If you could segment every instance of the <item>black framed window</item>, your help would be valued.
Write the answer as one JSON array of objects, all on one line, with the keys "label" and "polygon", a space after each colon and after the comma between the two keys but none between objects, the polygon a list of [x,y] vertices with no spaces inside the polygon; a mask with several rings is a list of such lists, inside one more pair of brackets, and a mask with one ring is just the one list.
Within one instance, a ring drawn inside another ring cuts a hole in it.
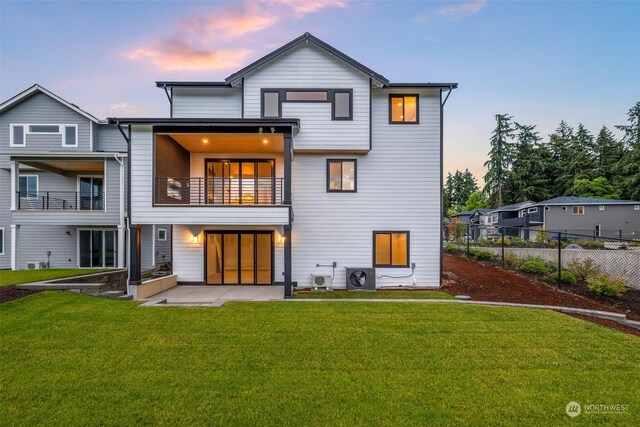
[{"label": "black framed window", "polygon": [[267,90],[263,90],[262,95],[262,118],[280,118],[282,114],[281,106],[280,91],[278,90],[269,91]]},{"label": "black framed window", "polygon": [[309,89],[291,89],[270,88],[261,90],[261,118],[282,118],[282,103],[331,103],[331,120],[353,120],[353,89],[323,89],[319,88]]},{"label": "black framed window", "polygon": [[409,231],[373,231],[373,266],[376,268],[405,267],[409,267],[410,254],[409,249],[410,235]]},{"label": "black framed window", "polygon": [[357,159],[327,159],[327,192],[357,192]]},{"label": "black framed window", "polygon": [[392,124],[419,124],[419,98],[417,94],[403,94],[401,95],[389,95],[389,122]]},{"label": "black framed window", "polygon": [[332,116],[332,120],[353,120],[352,95],[352,90],[333,90]]}]

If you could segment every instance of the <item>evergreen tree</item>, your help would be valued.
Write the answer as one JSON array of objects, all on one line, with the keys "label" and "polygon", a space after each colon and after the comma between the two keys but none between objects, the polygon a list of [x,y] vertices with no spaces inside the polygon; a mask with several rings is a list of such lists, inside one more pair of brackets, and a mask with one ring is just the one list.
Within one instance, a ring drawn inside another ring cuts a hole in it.
[{"label": "evergreen tree", "polygon": [[605,126],[603,126],[596,139],[593,147],[594,151],[595,163],[594,176],[600,177],[604,177],[609,181],[615,184],[620,175],[621,164],[624,154],[624,145],[616,139],[610,130]]},{"label": "evergreen tree", "polygon": [[551,154],[551,160],[548,166],[548,178],[553,184],[553,188],[551,197],[563,196],[568,194],[573,182],[569,185],[560,179],[564,169],[570,158],[570,144],[573,137],[573,130],[566,122],[561,121],[558,127],[554,133],[550,135],[548,147]]},{"label": "evergreen tree", "polygon": [[489,198],[491,205],[499,207],[503,205],[503,194],[508,178],[508,174],[511,163],[512,150],[511,146],[514,135],[514,131],[511,122],[511,116],[504,114],[499,114],[495,116],[497,125],[492,134],[490,142],[491,148],[489,154],[489,159],[483,164],[488,170],[484,178],[485,183],[484,192]]},{"label": "evergreen tree", "polygon": [[452,176],[449,172],[446,182],[444,191],[448,203],[448,207],[452,208],[457,211],[460,211],[462,207],[472,193],[478,190],[476,180],[472,173],[467,169],[463,172],[457,170]]},{"label": "evergreen tree", "polygon": [[571,139],[568,148],[568,158],[561,164],[562,170],[557,178],[557,182],[565,194],[572,194],[574,182],[579,179],[592,179],[595,165],[593,150],[594,139],[591,133],[580,123],[578,129]]},{"label": "evergreen tree", "polygon": [[517,133],[517,142],[514,150],[512,167],[509,176],[508,185],[509,203],[519,202],[529,200],[543,200],[549,197],[547,172],[549,155],[548,151],[541,143],[541,139],[535,130],[535,126],[523,125],[515,122],[515,129]]},{"label": "evergreen tree", "polygon": [[464,206],[463,205],[462,210],[467,211],[472,211],[476,209],[487,208],[489,207],[489,202],[485,195],[481,191],[476,191],[470,195]]},{"label": "evergreen tree", "polygon": [[592,180],[586,179],[579,179],[575,181],[572,193],[577,196],[584,197],[589,197],[609,199],[620,199],[620,190],[614,185],[608,182],[607,178],[603,177],[598,177]]},{"label": "evergreen tree", "polygon": [[625,148],[624,157],[620,166],[621,175],[619,180],[623,198],[635,200],[640,200],[640,102],[638,102],[628,111],[628,125],[617,125],[616,128],[624,132],[623,143]]}]

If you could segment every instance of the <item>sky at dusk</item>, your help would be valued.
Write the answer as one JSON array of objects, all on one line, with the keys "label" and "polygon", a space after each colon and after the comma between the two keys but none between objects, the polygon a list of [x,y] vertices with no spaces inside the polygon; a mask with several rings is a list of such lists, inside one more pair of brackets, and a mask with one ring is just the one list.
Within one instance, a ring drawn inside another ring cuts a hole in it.
[{"label": "sky at dusk", "polygon": [[480,179],[496,112],[508,113],[521,123],[536,124],[541,135],[547,137],[562,119],[575,126],[582,122],[595,134],[603,124],[611,126],[625,122],[627,111],[640,97],[640,1],[577,2],[472,0],[443,2],[316,0],[281,0],[218,2],[149,1],[127,2],[16,2],[0,1],[0,97],[3,101],[37,82],[100,118],[111,116],[168,116],[169,106],[163,90],[155,88],[155,80],[222,80],[238,69],[307,31],[395,82],[459,82],[459,89],[450,97],[445,109],[445,172],[468,168]]}]

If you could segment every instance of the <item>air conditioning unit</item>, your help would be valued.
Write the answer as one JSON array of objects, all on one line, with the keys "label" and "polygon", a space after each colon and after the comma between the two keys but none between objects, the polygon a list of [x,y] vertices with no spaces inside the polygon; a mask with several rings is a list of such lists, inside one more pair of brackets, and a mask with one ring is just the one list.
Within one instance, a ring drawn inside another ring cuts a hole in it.
[{"label": "air conditioning unit", "polygon": [[46,264],[41,262],[36,262],[32,261],[30,262],[26,262],[26,269],[28,270],[32,270],[45,268]]},{"label": "air conditioning unit", "polygon": [[346,268],[346,284],[348,290],[376,290],[376,285],[375,268]]},{"label": "air conditioning unit", "polygon": [[322,289],[332,289],[332,281],[333,279],[331,275],[318,275],[312,274],[312,278],[313,286],[315,290]]}]

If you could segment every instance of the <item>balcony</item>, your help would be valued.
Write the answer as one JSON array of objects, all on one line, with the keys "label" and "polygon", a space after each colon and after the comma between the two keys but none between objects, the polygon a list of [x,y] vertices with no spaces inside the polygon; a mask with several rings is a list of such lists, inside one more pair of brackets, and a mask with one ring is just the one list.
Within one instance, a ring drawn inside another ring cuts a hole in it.
[{"label": "balcony", "polygon": [[501,219],[499,222],[500,227],[501,226],[510,227],[522,227],[526,226],[526,217],[518,217],[516,218]]},{"label": "balcony", "polygon": [[57,211],[104,211],[104,192],[85,193],[83,192],[59,191],[35,192],[21,192],[17,191],[17,210],[34,210]]},{"label": "balcony", "polygon": [[284,178],[257,177],[253,178],[212,178],[190,177],[157,177],[155,184],[155,206],[162,206],[283,206],[283,198]]}]

